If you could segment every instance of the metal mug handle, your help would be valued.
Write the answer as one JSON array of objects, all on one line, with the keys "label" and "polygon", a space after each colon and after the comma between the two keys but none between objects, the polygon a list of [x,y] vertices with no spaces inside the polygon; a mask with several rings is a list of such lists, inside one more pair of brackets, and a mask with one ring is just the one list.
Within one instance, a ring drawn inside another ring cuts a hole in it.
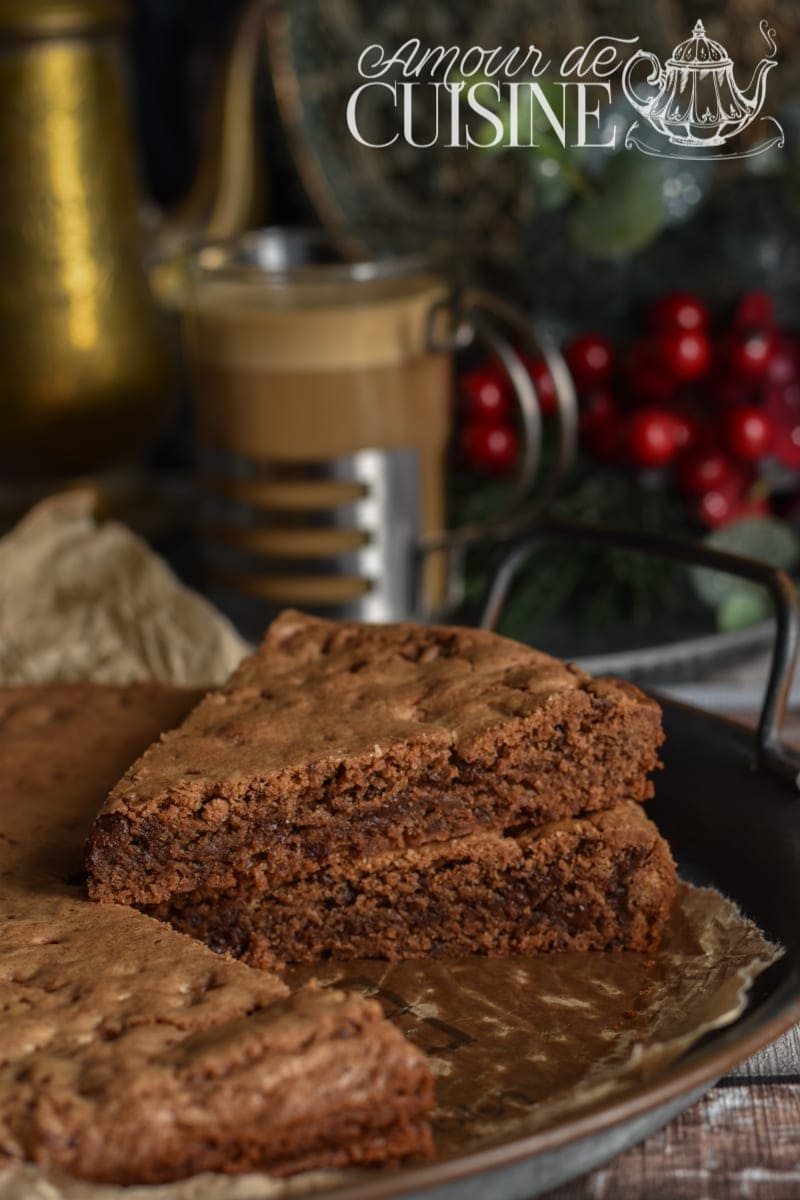
[{"label": "metal mug handle", "polygon": [[624,529],[573,522],[539,522],[510,548],[493,578],[480,622],[481,628],[493,630],[499,621],[513,581],[526,559],[544,542],[563,539],[625,549],[719,570],[762,585],[769,591],[775,611],[776,629],[769,675],[756,734],[756,756],[758,764],[800,786],[800,755],[784,745],[781,730],[800,647],[800,615],[794,584],[786,573],[757,560],[696,543],[661,535],[648,535]]},{"label": "metal mug handle", "polygon": [[[501,512],[494,517],[423,536],[419,544],[420,559],[441,550],[454,555],[485,539],[506,540],[513,537],[539,515],[554,497],[564,476],[573,465],[578,445],[578,418],[577,397],[569,369],[553,340],[512,304],[483,290],[471,289],[462,293],[454,305],[446,299],[434,306],[429,316],[427,345],[433,351],[454,353],[478,342],[497,358],[509,379],[521,417],[523,440],[522,457],[514,485]],[[550,468],[537,492],[533,492],[542,468],[542,409],[535,385],[514,346],[502,330],[503,326],[512,330],[520,341],[542,356],[551,375],[556,393],[556,448]],[[462,582],[459,562],[457,570],[451,569],[449,605],[457,603]],[[436,323],[443,314],[451,318],[452,331],[444,335],[436,333]]]}]

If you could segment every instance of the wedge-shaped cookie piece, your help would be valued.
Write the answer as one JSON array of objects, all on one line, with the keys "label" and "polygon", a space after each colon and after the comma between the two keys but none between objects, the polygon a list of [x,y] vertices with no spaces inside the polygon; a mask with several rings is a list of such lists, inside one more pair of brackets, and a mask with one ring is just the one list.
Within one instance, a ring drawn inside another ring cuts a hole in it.
[{"label": "wedge-shaped cookie piece", "polygon": [[599,811],[619,802],[646,800],[661,738],[660,709],[630,684],[596,680],[544,654],[488,632],[459,628],[341,624],[286,612],[272,625],[260,649],[242,664],[225,687],[207,696],[178,729],[164,737],[134,764],[111,794],[94,825],[88,855],[90,894],[96,899],[150,905],[199,888],[235,889],[244,881],[268,890],[341,861],[489,831],[499,832],[518,822],[533,824]]},{"label": "wedge-shaped cookie piece", "polygon": [[431,1074],[423,1056],[391,1025],[374,1002],[311,988],[291,996],[276,975],[218,958],[202,945],[131,909],[89,903],[80,879],[83,843],[98,802],[125,764],[186,711],[194,698],[159,687],[110,688],[79,685],[0,690],[0,1077],[0,1152],[90,1180],[127,1184],[156,1183],[204,1171],[237,1172],[261,1169],[277,1175],[312,1167],[381,1161],[429,1151],[431,1142],[426,1116],[432,1102]]}]

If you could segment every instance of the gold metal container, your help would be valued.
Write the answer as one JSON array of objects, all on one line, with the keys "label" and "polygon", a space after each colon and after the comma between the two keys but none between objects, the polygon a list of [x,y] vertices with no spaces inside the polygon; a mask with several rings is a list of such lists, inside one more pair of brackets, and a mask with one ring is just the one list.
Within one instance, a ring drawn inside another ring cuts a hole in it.
[{"label": "gold metal container", "polygon": [[129,127],[120,29],[127,13],[118,0],[6,0],[0,7],[0,172],[3,192],[0,214],[0,442],[5,470],[10,462],[29,472],[34,465],[47,471],[91,470],[125,456],[151,434],[169,379],[163,332],[145,277],[132,138]]}]

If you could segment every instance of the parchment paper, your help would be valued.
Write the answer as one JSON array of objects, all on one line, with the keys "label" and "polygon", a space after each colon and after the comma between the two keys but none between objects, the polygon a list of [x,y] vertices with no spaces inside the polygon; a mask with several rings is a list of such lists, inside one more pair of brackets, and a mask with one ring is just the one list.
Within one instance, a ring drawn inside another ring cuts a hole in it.
[{"label": "parchment paper", "polygon": [[[549,1126],[654,1077],[708,1031],[729,1024],[744,1010],[749,984],[782,953],[717,892],[684,885],[662,947],[657,954],[569,954],[500,960],[328,963],[290,970],[290,985],[312,978],[378,996],[391,1019],[428,1054],[437,1078],[437,1108],[434,1119],[437,1154],[445,1159]],[[97,526],[91,515],[91,495],[76,493],[41,504],[0,545],[0,684],[83,678],[119,682],[150,677],[181,683],[209,683],[225,677],[246,648],[231,628],[205,601],[184,589],[147,546],[119,525]],[[317,1172],[278,1182],[261,1175],[231,1177],[206,1175],[162,1187],[113,1188],[54,1178],[30,1166],[12,1165],[0,1171],[0,1200],[122,1200],[236,1200],[318,1195],[361,1177],[358,1172]]]},{"label": "parchment paper", "polygon": [[95,494],[88,489],[65,492],[40,503],[0,542],[0,682],[13,685],[90,680],[116,685],[153,679],[197,688],[223,682],[249,648],[230,623],[201,596],[182,585],[167,565],[136,535],[114,520],[100,524],[94,518]]}]

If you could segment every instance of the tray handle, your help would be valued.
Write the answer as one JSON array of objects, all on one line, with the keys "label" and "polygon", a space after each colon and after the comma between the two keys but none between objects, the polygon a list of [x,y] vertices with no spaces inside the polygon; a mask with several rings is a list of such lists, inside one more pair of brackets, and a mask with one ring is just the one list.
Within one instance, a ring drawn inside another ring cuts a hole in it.
[{"label": "tray handle", "polygon": [[492,630],[496,627],[516,575],[529,555],[549,541],[568,540],[630,550],[680,562],[719,570],[762,585],[768,590],[774,606],[776,627],[770,670],[756,734],[757,763],[800,787],[800,756],[784,744],[781,733],[800,644],[800,618],[794,584],[786,573],[757,560],[689,541],[606,526],[564,521],[537,522],[513,544],[502,560],[490,586],[480,622],[482,628]]}]

